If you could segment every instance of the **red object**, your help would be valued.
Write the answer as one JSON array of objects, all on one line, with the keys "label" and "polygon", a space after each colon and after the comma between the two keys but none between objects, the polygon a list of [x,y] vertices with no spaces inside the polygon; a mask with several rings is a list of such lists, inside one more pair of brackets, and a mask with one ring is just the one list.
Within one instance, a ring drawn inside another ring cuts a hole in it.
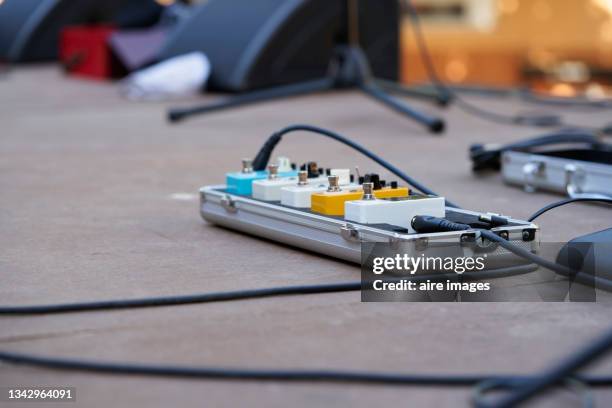
[{"label": "red object", "polygon": [[119,68],[119,64],[114,57],[108,44],[109,37],[116,31],[116,27],[109,25],[98,25],[94,26],[70,26],[63,29],[60,35],[60,45],[59,49],[60,59],[68,73],[72,74],[79,75],[95,78],[112,78],[118,76]]}]

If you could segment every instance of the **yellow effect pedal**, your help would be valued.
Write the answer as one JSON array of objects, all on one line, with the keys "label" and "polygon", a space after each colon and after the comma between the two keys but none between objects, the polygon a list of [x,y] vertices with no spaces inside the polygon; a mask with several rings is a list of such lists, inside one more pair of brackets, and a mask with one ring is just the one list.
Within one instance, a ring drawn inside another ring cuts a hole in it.
[{"label": "yellow effect pedal", "polygon": [[[328,176],[329,186],[327,191],[312,194],[311,199],[311,211],[324,215],[337,216],[343,216],[345,212],[345,203],[348,201],[360,200],[363,195],[363,191],[361,187],[341,190],[338,184],[338,176]],[[398,187],[394,185],[390,187],[386,187],[373,191],[375,198],[398,198],[407,197],[411,191],[406,187]]]}]

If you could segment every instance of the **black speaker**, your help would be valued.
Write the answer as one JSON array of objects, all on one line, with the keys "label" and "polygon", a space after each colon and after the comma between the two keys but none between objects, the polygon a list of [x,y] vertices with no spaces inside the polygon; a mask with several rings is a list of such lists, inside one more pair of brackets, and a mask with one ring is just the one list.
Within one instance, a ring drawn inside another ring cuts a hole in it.
[{"label": "black speaker", "polygon": [[[213,90],[240,92],[297,82],[325,76],[337,45],[348,43],[347,0],[235,0],[210,0],[199,8],[172,35],[160,53],[160,60],[197,50],[204,52],[211,61],[212,71],[208,87]],[[397,0],[358,0],[359,44],[370,62],[374,76],[393,80],[398,78],[399,52],[399,6]]]},{"label": "black speaker", "polygon": [[152,0],[4,0],[0,6],[0,58],[13,62],[28,62],[52,60],[57,59],[59,36],[61,29],[67,25],[80,24],[114,23],[120,26],[136,26],[154,23],[162,8]]},{"label": "black speaker", "polygon": [[9,54],[11,47],[22,28],[40,4],[42,0],[5,0],[0,6],[0,60],[8,60]]}]

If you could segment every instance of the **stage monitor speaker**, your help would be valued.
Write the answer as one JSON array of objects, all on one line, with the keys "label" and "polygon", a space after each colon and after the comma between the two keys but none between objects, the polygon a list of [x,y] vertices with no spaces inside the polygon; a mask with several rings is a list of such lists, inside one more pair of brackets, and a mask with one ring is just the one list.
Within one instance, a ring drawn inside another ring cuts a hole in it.
[{"label": "stage monitor speaker", "polygon": [[[193,51],[203,51],[211,61],[212,70],[208,89],[235,92],[241,92],[297,82],[325,76],[337,46],[348,44],[347,0],[259,0],[255,3],[251,0],[210,0],[198,8],[173,34],[161,51],[159,59],[164,59]],[[398,79],[399,63],[399,5],[397,0],[358,0],[359,43],[368,58],[375,76],[393,80]]]},{"label": "stage monitor speaker", "polygon": [[25,24],[29,17],[33,14],[35,9],[40,5],[41,0],[5,0],[0,5],[0,60],[8,60],[10,49],[20,30]]},{"label": "stage monitor speaker", "polygon": [[0,58],[13,62],[28,62],[52,60],[57,59],[59,36],[61,30],[64,26],[79,24],[114,23],[120,26],[134,26],[133,22],[140,22],[144,16],[148,16],[155,12],[159,15],[160,7],[152,0],[4,0],[0,6]]}]

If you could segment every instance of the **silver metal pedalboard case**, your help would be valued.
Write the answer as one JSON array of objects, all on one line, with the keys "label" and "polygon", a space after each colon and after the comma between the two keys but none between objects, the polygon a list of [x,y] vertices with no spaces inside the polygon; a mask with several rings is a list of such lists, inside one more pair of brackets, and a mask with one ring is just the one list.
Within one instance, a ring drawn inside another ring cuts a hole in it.
[{"label": "silver metal pedalboard case", "polygon": [[522,186],[528,192],[533,192],[539,189],[566,194],[571,198],[582,197],[605,198],[612,197],[612,166],[607,164],[546,155],[542,154],[513,151],[509,151],[502,153],[502,174],[504,181],[510,184]]},{"label": "silver metal pedalboard case", "polygon": [[[510,269],[520,273],[536,269],[534,265],[520,259],[493,243],[489,243],[494,248],[479,248],[472,245],[466,245],[466,237],[470,236],[470,231],[422,234],[402,233],[369,225],[348,222],[339,217],[331,217],[280,205],[275,203],[256,200],[246,196],[225,193],[225,185],[205,186],[200,189],[200,212],[203,219],[214,224],[278,242],[359,264],[361,263],[361,242],[387,242],[401,246],[402,251],[418,256],[437,243],[444,245],[452,245],[462,249],[463,256],[477,256],[480,250],[488,253],[487,269]],[[514,243],[533,252],[539,252],[539,231],[537,225],[525,221],[510,219],[510,225],[492,229]],[[481,213],[447,207],[447,215],[452,212],[457,216],[477,216]]]}]

